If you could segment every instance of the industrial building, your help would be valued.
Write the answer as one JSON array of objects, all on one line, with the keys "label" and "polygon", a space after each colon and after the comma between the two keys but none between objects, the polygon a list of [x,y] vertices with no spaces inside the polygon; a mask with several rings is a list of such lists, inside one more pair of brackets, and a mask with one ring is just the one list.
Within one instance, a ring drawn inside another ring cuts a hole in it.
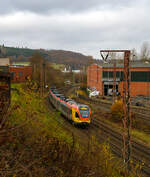
[{"label": "industrial building", "polygon": [[12,82],[23,82],[27,81],[28,78],[32,78],[32,66],[26,66],[22,65],[18,66],[12,65],[9,67],[9,72],[12,73],[12,79],[13,77]]},{"label": "industrial building", "polygon": [[29,77],[32,78],[32,66],[16,65],[10,65],[10,59],[8,58],[0,58],[0,72],[3,73],[1,72],[6,73],[11,73],[11,81],[14,82],[25,82]]},{"label": "industrial building", "polygon": [[[94,64],[90,65],[87,69],[87,87],[91,88],[95,88],[99,91],[101,95],[109,95],[111,89],[112,90],[113,90],[114,76],[114,71],[116,74],[116,83],[115,81],[116,87],[116,92],[119,92],[122,96],[123,94],[123,85],[124,65],[122,64],[116,63],[116,67],[114,69],[114,64],[112,63],[104,63],[100,65],[96,64]],[[138,96],[136,95],[150,96],[150,63],[146,62],[140,62],[136,63],[131,63],[130,70],[130,95],[133,97]]]}]

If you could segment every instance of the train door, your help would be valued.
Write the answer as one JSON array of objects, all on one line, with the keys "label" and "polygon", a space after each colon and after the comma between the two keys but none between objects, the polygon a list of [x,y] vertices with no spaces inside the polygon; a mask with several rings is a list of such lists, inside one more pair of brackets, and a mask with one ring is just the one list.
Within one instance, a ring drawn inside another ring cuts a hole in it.
[{"label": "train door", "polygon": [[72,120],[75,121],[75,114],[76,112],[74,108],[72,110]]},{"label": "train door", "polygon": [[72,111],[69,107],[68,109],[68,119],[71,120],[72,120]]},{"label": "train door", "polygon": [[72,119],[75,123],[76,122],[78,121],[80,117],[78,113],[77,113],[75,109],[72,109]]}]

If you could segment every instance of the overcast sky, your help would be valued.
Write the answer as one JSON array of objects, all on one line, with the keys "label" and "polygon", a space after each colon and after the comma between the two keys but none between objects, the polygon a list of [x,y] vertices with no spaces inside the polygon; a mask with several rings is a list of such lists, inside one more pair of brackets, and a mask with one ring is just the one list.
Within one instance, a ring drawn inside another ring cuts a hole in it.
[{"label": "overcast sky", "polygon": [[101,49],[129,49],[136,48],[138,51],[144,41],[150,41],[150,0],[78,0],[27,0],[6,0],[1,2],[0,9],[0,45],[4,44],[7,46],[35,48],[56,49],[62,49],[80,52],[86,55],[91,55],[96,58],[100,58],[99,51]]}]

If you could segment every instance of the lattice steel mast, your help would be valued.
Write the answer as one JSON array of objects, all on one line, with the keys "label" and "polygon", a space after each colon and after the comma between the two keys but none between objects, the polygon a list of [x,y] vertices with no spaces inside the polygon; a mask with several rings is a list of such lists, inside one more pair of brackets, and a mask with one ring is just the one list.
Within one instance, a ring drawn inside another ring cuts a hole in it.
[{"label": "lattice steel mast", "polygon": [[[130,105],[130,57],[131,53],[130,50],[100,50],[100,54],[101,54],[103,60],[106,61],[108,57],[110,52],[123,52],[124,54],[124,72],[123,89],[123,103],[124,113],[123,126],[124,126],[123,141],[124,145],[123,150],[123,154],[124,162],[126,163],[128,171],[130,170],[130,166],[131,150],[131,122]],[[114,79],[117,79],[116,78],[116,72],[114,75]],[[107,54],[105,56],[102,54],[106,52]],[[116,81],[114,80],[114,86]],[[115,65],[114,66],[115,68]]]}]

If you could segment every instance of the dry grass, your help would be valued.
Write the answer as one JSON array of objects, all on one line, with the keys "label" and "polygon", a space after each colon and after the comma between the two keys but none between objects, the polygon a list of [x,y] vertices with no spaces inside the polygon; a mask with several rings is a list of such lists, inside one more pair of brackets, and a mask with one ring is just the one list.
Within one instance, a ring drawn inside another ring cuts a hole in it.
[{"label": "dry grass", "polygon": [[112,117],[113,121],[118,122],[122,121],[124,115],[123,104],[121,101],[118,101],[114,103],[111,108]]},{"label": "dry grass", "polygon": [[120,167],[120,162],[115,160],[109,149],[109,145],[105,144],[100,146],[93,137],[88,144],[88,148],[84,148],[84,151],[80,149],[75,140],[74,136],[69,135],[60,125],[56,120],[59,117],[56,113],[48,111],[45,105],[45,100],[40,98],[39,95],[33,93],[29,91],[27,92],[23,89],[19,87],[19,96],[17,93],[13,94],[11,111],[9,116],[9,120],[6,125],[4,129],[0,131],[0,138],[2,138],[2,134],[5,141],[0,143],[0,176],[5,177],[51,177],[120,177],[128,177],[126,176],[134,177],[137,171],[136,168],[132,174],[128,175],[125,171],[123,167]]}]

